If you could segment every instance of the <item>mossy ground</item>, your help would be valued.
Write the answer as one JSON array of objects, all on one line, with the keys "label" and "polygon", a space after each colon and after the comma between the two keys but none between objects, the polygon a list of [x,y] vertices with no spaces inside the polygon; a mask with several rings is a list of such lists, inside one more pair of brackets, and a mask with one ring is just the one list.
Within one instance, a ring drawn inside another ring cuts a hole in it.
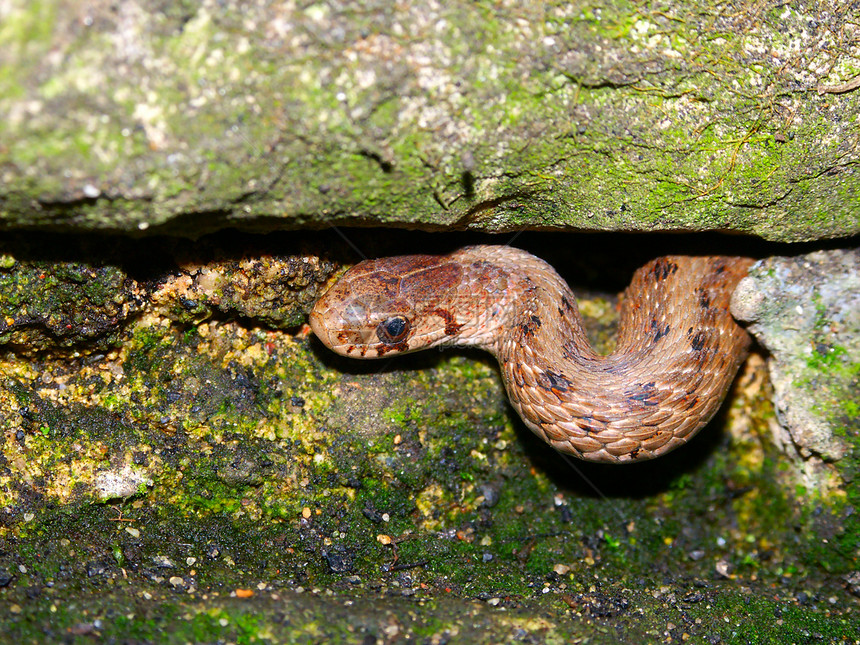
[{"label": "mossy ground", "polygon": [[[2,634],[16,641],[130,638],[134,642],[316,642],[320,641],[561,642],[589,638],[594,642],[853,642],[860,628],[856,602],[841,577],[857,568],[857,536],[850,522],[852,500],[817,497],[795,489],[784,459],[768,442],[772,419],[762,361],[753,357],[738,382],[733,403],[690,445],[658,461],[620,468],[568,462],[528,433],[509,410],[493,360],[479,353],[420,354],[393,361],[359,363],[330,355],[303,327],[283,332],[232,316],[178,322],[149,312],[125,329],[122,344],[108,352],[78,356],[5,354],[2,361],[3,460],[0,471],[0,593]],[[583,304],[611,328],[606,315],[640,250],[619,262],[604,256],[600,240],[591,238],[577,258],[586,287],[608,286],[608,295]],[[349,231],[350,239],[373,251],[394,241]],[[534,239],[563,268],[571,248],[551,248]],[[105,498],[105,481],[116,481],[114,497]],[[411,239],[425,251],[437,242]],[[650,243],[647,253],[676,241]]]}]

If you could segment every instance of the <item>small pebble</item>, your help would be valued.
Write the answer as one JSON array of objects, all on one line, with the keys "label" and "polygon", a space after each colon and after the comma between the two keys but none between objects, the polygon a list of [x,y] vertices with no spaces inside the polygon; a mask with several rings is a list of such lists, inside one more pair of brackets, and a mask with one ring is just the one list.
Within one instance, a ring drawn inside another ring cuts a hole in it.
[{"label": "small pebble", "polygon": [[731,567],[728,561],[721,559],[715,564],[715,569],[718,575],[725,578],[730,578]]}]

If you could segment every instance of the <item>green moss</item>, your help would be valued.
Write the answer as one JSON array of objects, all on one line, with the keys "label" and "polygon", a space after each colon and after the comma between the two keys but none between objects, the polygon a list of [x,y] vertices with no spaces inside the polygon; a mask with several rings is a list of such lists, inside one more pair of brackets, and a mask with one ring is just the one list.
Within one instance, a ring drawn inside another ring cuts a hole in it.
[{"label": "green moss", "polygon": [[[834,330],[839,328],[839,323],[830,320],[827,308],[819,294],[813,294],[813,303],[816,308],[816,316],[811,339],[811,348],[806,360],[806,372],[799,380],[815,403],[815,409],[834,429],[834,433],[844,439],[853,449],[854,456],[860,454],[860,428],[858,424],[860,405],[860,387],[860,362],[853,351],[835,342],[836,334]],[[849,456],[842,465],[847,478],[855,469],[853,463],[857,457]]]},{"label": "green moss", "polygon": [[753,595],[726,594],[719,596],[715,600],[714,610],[727,619],[727,624],[720,630],[725,642],[740,642],[760,644],[776,644],[805,639],[811,636],[820,640],[834,642],[848,642],[848,630],[854,627],[854,621],[849,618],[827,620],[802,606],[779,606],[775,619],[763,620],[759,617],[773,612],[773,603],[759,596]]},{"label": "green moss", "polygon": [[[849,97],[807,94],[786,122],[784,106],[798,95],[793,84],[809,70],[792,67],[805,24],[839,19],[822,9],[808,8],[777,23],[765,15],[755,31],[744,28],[742,14],[715,19],[707,7],[694,8],[683,16],[624,3],[592,9],[561,3],[548,5],[539,17],[513,9],[471,4],[436,8],[425,19],[447,27],[439,32],[418,29],[407,6],[390,15],[375,8],[297,11],[283,18],[300,30],[339,35],[300,42],[287,37],[275,53],[267,31],[248,26],[272,22],[267,9],[209,12],[195,5],[163,8],[122,27],[124,43],[145,42],[147,55],[116,54],[117,23],[110,17],[83,28],[70,28],[78,18],[41,3],[10,13],[0,34],[9,63],[0,69],[5,111],[22,117],[0,127],[8,142],[3,161],[13,169],[2,205],[4,218],[21,226],[60,221],[69,226],[134,232],[166,225],[189,236],[224,225],[321,224],[345,219],[435,228],[451,224],[485,230],[510,230],[524,226],[616,230],[732,228],[778,239],[804,239],[850,234],[858,228],[851,183],[845,173],[821,173],[845,163],[841,125],[856,117]],[[859,67],[839,38],[826,55],[836,76]],[[90,182],[111,197],[81,198],[82,187]],[[63,62],[46,72],[47,51],[59,52]],[[833,122],[831,109],[844,110],[844,118]],[[772,64],[773,55],[787,61],[782,69]]]},{"label": "green moss", "polygon": [[26,260],[16,262],[0,272],[0,343],[13,343],[28,346],[31,351],[53,347],[68,348],[88,344],[97,348],[107,348],[117,342],[122,323],[139,308],[132,296],[132,283],[121,269],[115,266],[73,262],[51,262]]}]

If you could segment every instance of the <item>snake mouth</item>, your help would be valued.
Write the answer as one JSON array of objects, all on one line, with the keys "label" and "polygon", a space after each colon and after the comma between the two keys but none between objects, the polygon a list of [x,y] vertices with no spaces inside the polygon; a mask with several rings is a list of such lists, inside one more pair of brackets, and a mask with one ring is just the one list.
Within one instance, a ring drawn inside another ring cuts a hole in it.
[{"label": "snake mouth", "polygon": [[378,355],[371,347],[379,342],[376,336],[376,328],[362,328],[361,330],[345,329],[346,324],[339,328],[326,323],[326,317],[315,309],[310,312],[308,319],[311,329],[323,344],[339,355],[356,358],[374,358]]}]

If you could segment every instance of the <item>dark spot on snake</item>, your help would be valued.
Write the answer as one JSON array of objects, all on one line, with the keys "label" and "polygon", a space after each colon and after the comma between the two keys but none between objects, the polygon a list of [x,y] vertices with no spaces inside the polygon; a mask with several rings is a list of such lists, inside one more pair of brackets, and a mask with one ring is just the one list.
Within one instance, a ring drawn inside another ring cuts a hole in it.
[{"label": "dark spot on snake", "polygon": [[393,275],[386,271],[377,271],[367,276],[367,279],[379,284],[394,287],[399,283],[400,279],[399,275]]},{"label": "dark spot on snake", "polygon": [[451,336],[457,334],[463,325],[456,323],[455,318],[450,312],[444,309],[438,308],[430,312],[442,318],[445,323],[445,334]]},{"label": "dark spot on snake", "polygon": [[590,416],[583,416],[576,419],[579,428],[588,434],[592,434],[599,433],[605,429],[605,424],[602,424]]},{"label": "dark spot on snake", "polygon": [[670,329],[670,325],[667,323],[663,329],[659,329],[657,320],[652,319],[651,324],[651,328],[655,331],[654,342],[658,341],[669,333]]},{"label": "dark spot on snake", "polygon": [[538,385],[544,389],[559,392],[567,392],[569,389],[571,384],[569,380],[561,374],[547,370],[543,373],[549,383],[548,387],[543,381],[538,381]]},{"label": "dark spot on snake", "polygon": [[580,354],[577,346],[573,343],[569,342],[565,342],[562,347],[562,354],[565,359],[572,360],[576,360],[580,358]]},{"label": "dark spot on snake", "polygon": [[651,382],[638,385],[642,389],[639,391],[632,389],[626,391],[625,396],[631,401],[636,401],[648,406],[654,406],[658,405],[658,401],[654,399],[657,393],[655,386],[655,382]]},{"label": "dark spot on snake", "polygon": [[688,410],[694,407],[698,402],[698,397],[696,396],[692,396],[688,405],[687,405],[685,409]]},{"label": "dark spot on snake", "polygon": [[704,347],[707,337],[704,331],[700,331],[692,338],[691,345],[692,349],[696,351],[700,351]]},{"label": "dark spot on snake", "polygon": [[664,259],[656,260],[652,271],[655,279],[659,281],[666,279],[669,275],[674,274],[678,268],[677,264]]},{"label": "dark spot on snake", "polygon": [[395,345],[401,343],[406,337],[409,331],[410,327],[409,321],[403,316],[394,316],[379,323],[377,327],[377,335],[380,341],[385,345]]},{"label": "dark spot on snake", "polygon": [[530,315],[529,319],[525,322],[520,324],[520,330],[524,339],[528,339],[529,337],[533,336],[535,332],[542,324],[540,318],[534,315]]},{"label": "dark spot on snake", "polygon": [[380,282],[388,285],[393,286],[398,284],[401,278],[394,276],[388,277],[380,278]]},{"label": "dark spot on snake", "polygon": [[[391,352],[403,352],[409,349],[406,341],[394,344],[382,344],[377,349],[377,357],[382,357]],[[367,348],[362,348],[362,357],[365,353]]]},{"label": "dark spot on snake", "polygon": [[699,296],[699,303],[700,307],[706,309],[710,307],[711,303],[709,294],[703,290],[696,290],[700,291]]},{"label": "dark spot on snake", "polygon": [[604,370],[606,373],[615,375],[616,374],[622,374],[626,373],[629,368],[629,361],[623,361],[615,362],[607,366]]},{"label": "dark spot on snake", "polygon": [[569,311],[573,309],[573,307],[566,297],[562,296],[561,300],[564,307]]}]

